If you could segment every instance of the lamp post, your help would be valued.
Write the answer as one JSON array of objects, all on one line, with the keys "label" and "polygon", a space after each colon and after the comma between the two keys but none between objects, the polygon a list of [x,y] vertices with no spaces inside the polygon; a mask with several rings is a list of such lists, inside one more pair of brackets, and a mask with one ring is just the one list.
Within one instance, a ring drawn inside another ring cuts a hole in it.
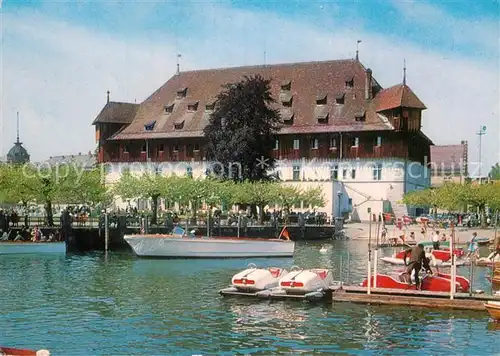
[{"label": "lamp post", "polygon": [[337,192],[338,202],[338,216],[340,219],[341,215],[341,200],[343,193],[340,191]]},{"label": "lamp post", "polygon": [[485,135],[486,131],[486,126],[481,126],[479,131],[475,134],[479,136],[479,177],[481,183],[482,171],[482,136]]}]

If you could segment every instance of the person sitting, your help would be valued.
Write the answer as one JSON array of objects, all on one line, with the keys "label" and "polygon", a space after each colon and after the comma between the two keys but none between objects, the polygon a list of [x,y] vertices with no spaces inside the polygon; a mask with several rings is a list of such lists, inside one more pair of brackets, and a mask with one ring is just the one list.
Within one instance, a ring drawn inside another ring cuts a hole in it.
[{"label": "person sitting", "polygon": [[[423,266],[428,273],[432,274],[432,271],[429,265],[429,259],[426,257],[424,247],[422,244],[418,244],[418,245],[412,248],[405,251],[404,258],[405,266],[407,266],[406,273],[409,277],[409,285],[411,285],[411,276],[413,271],[415,274],[415,280],[416,288],[419,289],[421,288],[420,284],[419,275],[420,270],[421,270]],[[406,256],[410,255],[409,263],[406,263]]]},{"label": "person sitting", "polygon": [[21,236],[19,231],[18,230],[15,238],[14,241],[23,241],[23,237]]},{"label": "person sitting", "polygon": [[2,230],[0,230],[1,238],[0,236],[0,241],[8,241],[8,236],[7,232],[3,232],[3,233],[2,235]]}]

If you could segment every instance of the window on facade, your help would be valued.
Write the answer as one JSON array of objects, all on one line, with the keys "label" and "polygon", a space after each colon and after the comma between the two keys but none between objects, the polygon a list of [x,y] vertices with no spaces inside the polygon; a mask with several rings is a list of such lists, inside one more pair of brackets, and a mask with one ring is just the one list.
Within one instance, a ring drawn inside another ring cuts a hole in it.
[{"label": "window on facade", "polygon": [[383,166],[379,163],[375,165],[373,169],[373,180],[381,180],[382,167]]},{"label": "window on facade", "polygon": [[156,165],[158,166],[155,166],[155,174],[160,175],[162,172],[162,167],[160,165]]},{"label": "window on facade", "polygon": [[352,142],[352,147],[358,147],[359,145],[359,137],[353,137]]},{"label": "window on facade", "polygon": [[344,168],[342,172],[342,177],[344,180],[347,179],[347,169]]},{"label": "window on facade", "polygon": [[174,152],[178,152],[179,150],[179,146],[177,145],[173,145],[172,148],[173,153]]},{"label": "window on facade", "polygon": [[187,166],[186,169],[186,175],[191,178],[193,177],[193,170],[191,166]]},{"label": "window on facade", "polygon": [[382,143],[382,137],[380,136],[378,136],[376,141],[376,145],[379,147],[381,147]]},{"label": "window on facade", "polygon": [[334,165],[330,167],[330,180],[338,180],[338,165]]},{"label": "window on facade", "polygon": [[275,142],[274,150],[279,150],[279,139],[276,139]]},{"label": "window on facade", "polygon": [[318,149],[318,139],[314,138],[316,139],[311,139],[310,142],[310,148],[313,149]]},{"label": "window on facade", "polygon": [[337,139],[335,137],[331,137],[330,139],[330,143],[329,145],[330,149],[333,149],[337,148]]},{"label": "window on facade", "polygon": [[129,149],[127,145],[126,144],[123,148],[123,153],[129,153]]},{"label": "window on facade", "polygon": [[194,146],[193,151],[195,151],[195,152],[200,150],[200,146],[199,143],[194,143]]},{"label": "window on facade", "polygon": [[300,166],[293,166],[293,178],[291,178],[295,181],[301,180],[300,179]]},{"label": "window on facade", "polygon": [[163,152],[164,150],[164,145],[163,144],[159,144],[158,146],[158,150],[159,152]]},{"label": "window on facade", "polygon": [[351,169],[351,179],[355,179],[356,177],[356,169]]},{"label": "window on facade", "polygon": [[294,139],[293,144],[293,148],[294,150],[298,150],[300,147],[300,143],[299,139]]},{"label": "window on facade", "polygon": [[346,88],[353,88],[354,86],[354,78],[349,78],[351,79],[346,80],[345,85]]},{"label": "window on facade", "polygon": [[146,144],[143,144],[141,148],[141,152],[146,152]]}]

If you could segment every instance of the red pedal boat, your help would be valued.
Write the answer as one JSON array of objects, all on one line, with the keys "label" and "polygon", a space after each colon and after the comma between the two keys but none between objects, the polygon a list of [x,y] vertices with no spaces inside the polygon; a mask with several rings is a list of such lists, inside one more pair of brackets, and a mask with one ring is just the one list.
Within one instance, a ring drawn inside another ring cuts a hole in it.
[{"label": "red pedal boat", "polygon": [[[421,291],[450,292],[451,282],[451,275],[442,273],[435,273],[437,274],[424,276],[421,281]],[[416,290],[416,285],[407,283],[405,278],[409,277],[404,273],[400,273],[400,274],[392,276],[381,274],[377,274],[377,284],[376,288],[398,289],[409,290]],[[467,278],[460,276],[456,276],[456,285],[455,292],[468,292],[470,288],[470,283]],[[360,285],[367,288],[367,278]],[[373,275],[371,281],[371,286],[375,288]]]}]

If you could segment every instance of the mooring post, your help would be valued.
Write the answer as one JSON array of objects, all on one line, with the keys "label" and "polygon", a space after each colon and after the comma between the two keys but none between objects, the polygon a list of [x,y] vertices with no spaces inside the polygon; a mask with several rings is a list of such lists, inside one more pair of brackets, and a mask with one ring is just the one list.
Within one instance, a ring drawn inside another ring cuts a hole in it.
[{"label": "mooring post", "polygon": [[347,284],[349,284],[350,276],[350,254],[351,253],[347,252],[347,276],[346,280]]},{"label": "mooring post", "polygon": [[470,286],[469,295],[472,296],[472,292],[473,288],[472,289],[474,277],[474,266],[476,258],[475,253],[476,255],[476,251],[475,250],[471,257],[469,272],[469,276]]},{"label": "mooring post", "polygon": [[[451,223],[451,229],[450,244],[451,264],[451,277],[450,296],[450,300],[453,300],[454,298],[455,289],[456,285],[456,274],[455,257],[453,252],[454,246],[455,232],[454,225],[455,224]],[[471,287],[472,289],[472,284]]]},{"label": "mooring post", "polygon": [[375,251],[374,256],[374,288],[377,288],[377,283],[378,265],[378,248],[380,241],[379,242],[380,226],[380,218],[377,223],[376,243]]},{"label": "mooring post", "polygon": [[109,226],[108,213],[106,212],[104,213],[105,235],[105,251],[107,252],[109,248]]},{"label": "mooring post", "polygon": [[342,277],[343,273],[342,274],[343,266],[343,257],[344,256],[340,255],[340,259],[339,272],[339,281],[342,281]]},{"label": "mooring post", "polygon": [[367,294],[371,294],[371,274],[372,270],[371,253],[371,232],[372,234],[371,227],[371,207],[367,209],[369,217],[369,231],[368,250],[368,267],[367,290]]},{"label": "mooring post", "polygon": [[239,239],[240,235],[240,227],[241,217],[238,212],[237,221],[237,236]]}]

